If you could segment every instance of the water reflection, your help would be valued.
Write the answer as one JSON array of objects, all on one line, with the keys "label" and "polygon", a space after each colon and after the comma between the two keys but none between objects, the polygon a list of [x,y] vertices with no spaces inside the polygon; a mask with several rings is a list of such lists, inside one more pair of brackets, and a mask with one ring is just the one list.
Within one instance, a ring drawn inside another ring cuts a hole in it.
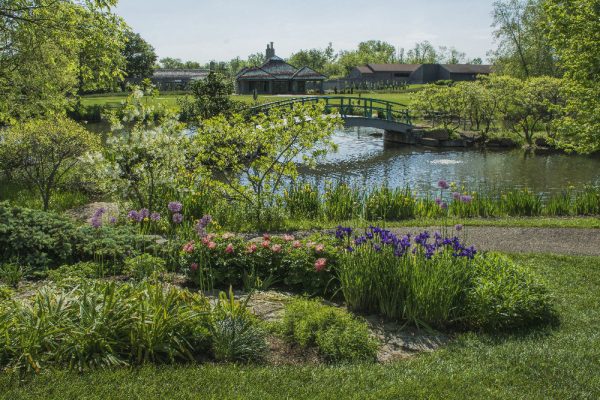
[{"label": "water reflection", "polygon": [[559,191],[571,185],[580,188],[587,184],[600,184],[600,158],[559,154],[537,155],[527,154],[520,150],[501,150],[441,149],[401,145],[384,142],[380,131],[369,128],[353,128],[335,133],[334,140],[338,146],[338,152],[326,156],[314,170],[301,168],[301,178],[324,185],[327,180],[344,180],[360,186],[369,187],[387,182],[391,187],[402,187],[409,186],[420,191],[429,191],[435,189],[436,182],[442,178],[465,185],[468,189],[493,188],[500,189],[526,187],[542,193],[551,193]]}]

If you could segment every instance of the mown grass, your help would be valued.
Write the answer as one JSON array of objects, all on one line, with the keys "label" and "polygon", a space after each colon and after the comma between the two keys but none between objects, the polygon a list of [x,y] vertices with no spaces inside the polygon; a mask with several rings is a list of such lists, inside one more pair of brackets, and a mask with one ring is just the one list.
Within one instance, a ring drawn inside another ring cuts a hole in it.
[{"label": "mown grass", "polygon": [[272,399],[290,398],[349,399],[395,399],[399,398],[488,399],[596,399],[600,397],[600,338],[597,333],[600,322],[600,308],[597,295],[600,291],[600,258],[541,255],[520,255],[511,257],[530,267],[545,278],[555,300],[561,321],[560,326],[539,331],[503,335],[461,334],[446,349],[385,365],[310,366],[288,366],[284,367],[206,364],[199,366],[153,367],[99,371],[85,374],[57,371],[22,382],[5,375],[0,378],[0,399],[144,399],[157,398],[180,399],[213,398]]},{"label": "mown grass", "polygon": [[[108,94],[104,96],[95,95],[91,96],[84,96],[81,101],[82,105],[87,106],[108,106],[117,107],[125,98],[125,94]],[[411,93],[361,93],[360,96],[367,98],[372,98],[402,103],[409,105]],[[162,104],[168,108],[175,110],[179,109],[178,99],[186,95],[179,93],[172,94],[165,91],[157,97],[151,100],[154,104]],[[259,95],[258,100],[261,103],[265,103],[279,101],[289,98],[289,96],[273,96]],[[233,99],[249,104],[253,103],[253,97],[250,95],[234,95]],[[354,97],[358,97],[358,94],[341,94],[338,96]],[[338,95],[329,94],[333,97]]]}]

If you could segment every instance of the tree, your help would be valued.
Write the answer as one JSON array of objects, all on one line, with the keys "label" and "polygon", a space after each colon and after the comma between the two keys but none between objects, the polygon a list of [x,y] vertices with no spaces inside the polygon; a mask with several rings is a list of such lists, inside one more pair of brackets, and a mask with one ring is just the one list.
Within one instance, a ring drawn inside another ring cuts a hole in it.
[{"label": "tree", "polygon": [[251,66],[259,66],[263,64],[266,60],[265,59],[265,55],[259,52],[249,55],[247,59],[247,64]]},{"label": "tree", "polygon": [[123,45],[122,34],[125,25],[121,19],[109,11],[116,1],[19,0],[4,0],[0,6],[0,99],[0,124],[8,124],[18,119],[60,111],[73,105],[76,94],[83,90],[96,90],[109,87],[122,77],[123,59],[120,54]]},{"label": "tree", "polygon": [[126,61],[125,72],[128,78],[144,79],[152,76],[157,57],[154,48],[137,33],[131,31],[127,31],[126,36],[126,43],[123,51],[123,55]]},{"label": "tree", "polygon": [[438,63],[438,54],[432,44],[428,41],[424,41],[419,43],[416,43],[414,48],[409,50],[406,57],[406,62],[410,64],[417,64]]},{"label": "tree", "polygon": [[549,75],[554,76],[558,74],[553,50],[546,39],[546,30],[547,24],[546,15],[542,6],[542,0],[499,0],[494,3],[493,20],[493,25],[496,29],[494,33],[498,43],[498,48],[491,55],[495,64],[501,72],[521,78],[533,76]]},{"label": "tree", "polygon": [[12,127],[3,135],[0,141],[0,159],[3,164],[14,166],[19,174],[14,176],[19,178],[38,191],[42,200],[44,210],[48,210],[52,194],[58,186],[64,182],[68,174],[81,162],[81,158],[87,151],[97,148],[99,144],[99,138],[75,122],[64,117],[52,117],[54,118],[30,120]]},{"label": "tree", "polygon": [[221,114],[230,115],[241,107],[238,102],[232,100],[231,95],[233,94],[234,88],[232,80],[228,78],[219,72],[211,71],[205,79],[193,82],[190,86],[192,97],[185,98],[181,103],[188,119],[194,119],[205,120]]},{"label": "tree", "polygon": [[106,189],[132,202],[135,206],[155,211],[161,207],[161,199],[176,192],[178,188],[178,177],[187,165],[186,153],[188,138],[183,132],[183,127],[174,115],[162,108],[156,108],[150,100],[158,94],[151,85],[143,87],[133,86],[131,94],[120,108],[110,113],[111,131],[102,150],[88,155],[89,162],[94,166],[88,172],[101,183],[106,183]]},{"label": "tree", "polygon": [[345,74],[348,74],[351,70],[357,66],[372,63],[393,63],[395,59],[395,47],[387,42],[375,40],[371,40],[369,41],[359,43],[357,50],[351,51],[343,51],[339,53],[338,61]]},{"label": "tree", "polygon": [[335,52],[330,42],[328,47],[324,50],[319,49],[301,50],[293,54],[288,61],[289,63],[298,67],[308,66],[314,70],[323,73],[328,65],[332,64],[336,58]]},{"label": "tree", "polygon": [[600,57],[600,0],[574,0],[570,1],[544,0],[544,9],[548,22],[548,36],[550,44],[554,47],[559,63],[565,74],[566,103],[560,107],[561,117],[556,122],[555,127],[557,132],[556,143],[566,150],[587,153],[600,151],[600,91]]},{"label": "tree", "polygon": [[275,196],[286,181],[295,179],[298,175],[298,162],[313,167],[317,159],[335,146],[330,139],[335,128],[341,126],[341,120],[338,116],[324,115],[324,104],[313,105],[297,105],[290,109],[274,109],[267,115],[261,114],[248,120],[238,115],[228,119],[221,116],[205,121],[194,138],[192,147],[198,150],[196,161],[198,174],[209,179],[213,186],[227,197],[253,208],[256,223],[262,228],[265,222],[264,210],[274,204]]}]

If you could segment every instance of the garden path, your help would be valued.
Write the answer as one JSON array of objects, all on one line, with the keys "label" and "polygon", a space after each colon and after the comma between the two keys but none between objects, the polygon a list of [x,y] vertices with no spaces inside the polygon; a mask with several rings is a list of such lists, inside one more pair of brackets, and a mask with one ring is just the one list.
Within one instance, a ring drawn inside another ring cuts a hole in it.
[{"label": "garden path", "polygon": [[[458,236],[465,240],[467,244],[472,245],[481,250],[511,253],[543,253],[567,255],[577,255],[600,256],[600,229],[560,228],[528,228],[506,227],[469,227],[463,228]],[[431,232],[440,231],[439,227],[407,227],[403,228],[390,228],[393,232],[401,234],[410,233],[414,235],[425,230]]]}]

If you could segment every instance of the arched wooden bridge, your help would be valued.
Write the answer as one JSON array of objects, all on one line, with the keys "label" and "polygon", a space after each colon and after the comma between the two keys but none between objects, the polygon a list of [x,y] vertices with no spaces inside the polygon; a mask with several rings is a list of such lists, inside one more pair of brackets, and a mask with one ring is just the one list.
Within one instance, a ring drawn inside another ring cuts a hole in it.
[{"label": "arched wooden bridge", "polygon": [[261,113],[267,113],[272,109],[286,107],[292,107],[296,104],[307,104],[321,102],[325,103],[325,112],[338,112],[345,122],[346,126],[351,127],[360,126],[381,129],[391,132],[407,133],[412,131],[413,127],[412,120],[408,109],[406,105],[400,103],[377,99],[358,97],[334,96],[315,96],[311,97],[297,97],[279,101],[267,103],[248,108],[248,112],[256,114]]}]

